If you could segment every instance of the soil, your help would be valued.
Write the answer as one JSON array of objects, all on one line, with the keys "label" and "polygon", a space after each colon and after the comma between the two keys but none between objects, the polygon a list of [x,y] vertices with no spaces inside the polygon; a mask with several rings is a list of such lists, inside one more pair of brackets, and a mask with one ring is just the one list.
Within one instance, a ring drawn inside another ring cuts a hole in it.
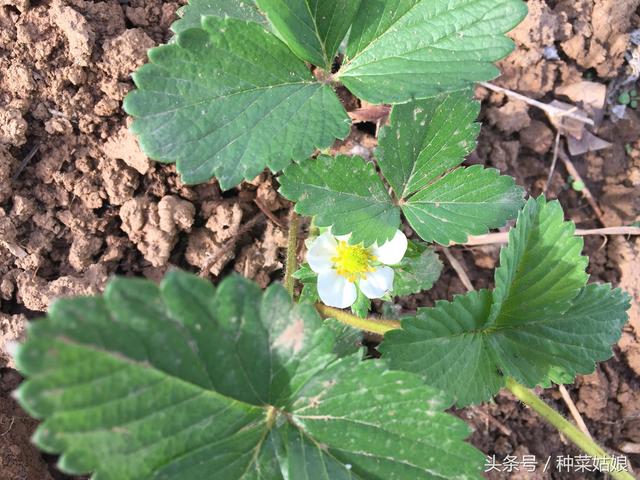
[{"label": "soil", "polygon": [[[181,267],[215,281],[234,270],[265,286],[282,278],[289,203],[276,196],[277,180],[267,173],[230,191],[222,193],[215,181],[193,187],[183,185],[172,166],[148,161],[127,129],[128,120],[120,105],[132,85],[129,74],[145,62],[147,49],[170,39],[169,27],[183,1],[0,0],[0,169],[0,470],[4,480],[69,478],[55,469],[55,458],[41,454],[28,441],[37,423],[21,411],[9,394],[21,381],[10,358],[11,343],[21,338],[28,322],[42,315],[54,298],[100,292],[112,274],[160,278],[168,268]],[[602,213],[596,214],[583,193],[572,189],[568,172],[559,160],[546,194],[561,201],[567,215],[582,228],[627,225],[640,220],[640,120],[637,111],[628,107],[621,120],[617,93],[635,86],[629,72],[640,69],[640,50],[630,37],[640,27],[639,0],[529,0],[529,18],[511,34],[516,44],[515,52],[499,64],[503,74],[495,83],[546,103],[556,99],[577,105],[598,120],[591,132],[563,125],[562,150],[566,139],[592,135],[612,145],[571,159]],[[578,379],[568,389],[593,436],[615,454],[627,453],[633,466],[640,472],[640,266],[640,238],[587,236],[585,246],[592,281],[612,282],[636,296],[630,319],[612,359],[598,366],[596,373]],[[484,163],[512,176],[534,196],[543,192],[553,156],[556,127],[540,109],[479,87],[483,126],[477,149],[466,163]],[[535,455],[543,464],[548,456],[577,455],[575,448],[506,392],[490,403],[454,412],[476,429],[470,440],[488,455]],[[452,248],[476,288],[490,287],[500,246]],[[403,309],[411,310],[466,291],[455,272],[448,265],[433,290],[401,301]],[[355,125],[351,136],[334,149],[370,157],[375,144],[375,124]],[[538,472],[490,473],[489,478],[600,478],[595,474]],[[556,388],[540,392],[556,409],[569,414]],[[585,87],[584,81],[609,87],[604,104],[594,106],[602,90]],[[373,110],[341,92],[349,109]]]}]

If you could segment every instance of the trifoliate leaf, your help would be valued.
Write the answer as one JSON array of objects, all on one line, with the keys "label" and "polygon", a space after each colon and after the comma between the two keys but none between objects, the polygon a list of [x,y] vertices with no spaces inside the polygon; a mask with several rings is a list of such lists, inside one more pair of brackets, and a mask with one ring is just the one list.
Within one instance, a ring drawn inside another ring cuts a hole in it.
[{"label": "trifoliate leaf", "polygon": [[431,99],[394,106],[391,112],[390,125],[381,129],[376,155],[381,171],[399,198],[405,198],[426,186],[452,168],[457,167],[475,147],[480,125],[475,122],[480,110],[479,102],[473,100],[471,92],[467,91],[444,94]]},{"label": "trifoliate leaf", "polygon": [[252,0],[189,0],[188,4],[178,10],[179,19],[171,25],[171,28],[176,34],[193,27],[201,28],[201,20],[203,16],[215,16],[221,18],[232,18],[266,25],[267,21],[265,17],[259,12]]},{"label": "trifoliate leaf", "polygon": [[443,266],[438,256],[433,249],[427,247],[426,244],[409,241],[407,251],[404,258],[399,265],[393,267],[395,273],[393,285],[392,296],[404,296],[409,295],[430,289],[434,283],[440,276]]},{"label": "trifoliate leaf", "polygon": [[423,240],[447,245],[451,242],[465,242],[469,235],[478,235],[503,225],[517,214],[523,203],[524,190],[515,184],[513,178],[500,175],[496,169],[484,169],[479,165],[455,169],[474,148],[479,129],[475,120],[480,107],[468,91],[444,94],[431,99],[393,106],[390,125],[382,130],[379,149],[375,152],[382,172],[395,192],[396,202],[391,198],[372,165],[357,157],[338,160],[310,161],[289,167],[281,178],[281,193],[290,200],[299,202],[295,210],[305,215],[316,215],[316,225],[331,226],[334,234],[352,233],[352,242],[382,243],[393,236],[399,224],[398,204],[412,227]]},{"label": "trifoliate leaf", "polygon": [[351,24],[360,4],[360,0],[256,0],[258,5],[266,15],[276,31],[294,53],[302,59],[329,71],[335,55]]},{"label": "trifoliate leaf", "polygon": [[589,374],[595,369],[595,362],[605,360],[611,356],[611,345],[617,341],[627,317],[629,297],[619,289],[612,290],[609,285],[584,285],[587,278],[584,272],[586,261],[579,253],[583,242],[573,237],[574,225],[564,221],[558,202],[548,203],[541,197],[536,200],[530,199],[509,236],[509,244],[501,251],[501,265],[496,272],[496,290],[473,292],[457,297],[451,302],[438,302],[434,308],[420,309],[415,317],[402,320],[402,329],[389,332],[380,348],[391,367],[421,373],[427,382],[451,394],[459,406],[489,400],[504,384],[504,376],[512,377],[530,387],[556,382],[569,382],[578,374]]},{"label": "trifoliate leaf", "polygon": [[35,443],[48,452],[62,453],[60,467],[73,475],[95,471],[95,478],[110,480],[178,479],[195,480],[210,478],[280,480],[309,478],[329,480],[356,479],[481,478],[482,454],[461,440],[470,432],[463,422],[443,412],[448,406],[443,396],[410,373],[388,371],[382,361],[361,362],[359,353],[339,359],[333,354],[334,339],[311,304],[294,305],[282,286],[275,285],[262,294],[255,284],[236,276],[224,280],[217,289],[200,278],[172,271],[159,288],[149,281],[117,279],[110,283],[104,296],[60,301],[54,304],[47,319],[35,323],[17,357],[20,369],[28,378],[17,391],[18,400],[31,414],[44,419],[35,435]]},{"label": "trifoliate leaf", "polygon": [[495,78],[500,71],[491,63],[507,55],[513,49],[513,42],[503,35],[521,22],[527,12],[526,4],[519,0],[369,0],[362,3],[351,30],[345,63],[338,74],[341,81],[357,96],[372,103],[402,103],[414,99],[428,98],[441,92],[466,89],[470,83]]},{"label": "trifoliate leaf", "polygon": [[280,40],[255,23],[209,16],[202,19],[202,29],[189,29],[178,35],[176,43],[152,49],[149,53],[150,62],[133,74],[137,88],[126,97],[124,106],[127,112],[136,118],[131,129],[137,134],[142,148],[149,157],[163,162],[175,162],[184,182],[190,184],[203,182],[215,175],[223,189],[231,188],[245,179],[252,179],[267,166],[274,171],[281,170],[293,160],[303,160],[317,148],[329,147],[335,139],[348,135],[350,121],[337,97],[330,87],[316,81],[305,65]]},{"label": "trifoliate leaf", "polygon": [[445,245],[452,242],[464,243],[470,234],[477,235],[485,233],[490,229],[504,225],[507,220],[514,217],[523,204],[524,190],[515,184],[514,178],[507,176],[501,176],[497,170],[490,168],[483,168],[480,164],[465,168],[459,168],[448,173],[413,195],[402,205],[402,210],[409,223],[422,239],[429,242],[433,241]]},{"label": "trifoliate leaf", "polygon": [[479,111],[479,103],[472,99],[469,89],[461,92],[442,94],[430,99],[393,106],[390,125],[383,129],[380,138],[380,148],[376,152],[381,170],[400,199],[403,213],[416,232],[423,240],[437,242],[446,245],[452,242],[465,242],[469,234],[484,234],[491,228],[502,226],[509,219],[514,217],[523,204],[523,189],[515,185],[512,177],[500,176],[496,170],[483,168],[478,165],[454,170],[475,147],[475,140],[479,132],[479,126],[475,121]]},{"label": "trifoliate leaf", "polygon": [[351,157],[340,155],[336,157],[322,156],[289,166],[279,178],[281,186],[279,192],[288,199],[297,202],[295,208],[298,213],[315,217],[315,225],[321,227],[331,227],[332,235],[342,235],[351,234],[350,243],[357,244],[362,242],[367,246],[377,242],[379,246],[393,238],[400,224],[400,210],[393,204],[385,186],[377,174],[374,165],[357,156]]}]

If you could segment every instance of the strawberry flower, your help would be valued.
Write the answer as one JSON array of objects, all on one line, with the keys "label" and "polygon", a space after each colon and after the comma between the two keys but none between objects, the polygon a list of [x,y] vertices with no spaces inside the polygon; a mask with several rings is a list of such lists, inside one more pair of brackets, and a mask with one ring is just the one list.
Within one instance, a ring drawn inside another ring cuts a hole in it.
[{"label": "strawberry flower", "polygon": [[388,266],[399,263],[404,256],[408,244],[406,236],[398,230],[393,238],[379,247],[376,243],[366,248],[362,244],[356,245],[349,245],[348,240],[349,236],[335,236],[328,231],[319,236],[310,246],[307,256],[307,260],[311,269],[318,274],[317,288],[319,296],[323,303],[329,306],[340,308],[350,307],[356,301],[358,294],[358,287],[365,296],[371,299],[381,298],[393,288],[394,270]]}]

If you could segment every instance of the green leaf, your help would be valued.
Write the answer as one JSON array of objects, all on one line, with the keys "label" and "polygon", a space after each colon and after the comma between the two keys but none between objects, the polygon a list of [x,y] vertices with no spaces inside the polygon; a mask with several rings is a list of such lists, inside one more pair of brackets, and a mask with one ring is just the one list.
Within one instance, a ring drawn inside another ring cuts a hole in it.
[{"label": "green leaf", "polygon": [[335,55],[341,42],[349,29],[360,4],[360,0],[256,0],[260,8],[264,11],[275,30],[296,55],[302,59],[329,71]]},{"label": "green leaf", "polygon": [[303,284],[299,300],[301,302],[315,303],[320,301],[317,289],[317,278],[314,282],[303,283]]},{"label": "green leaf", "polygon": [[184,182],[190,184],[204,182],[216,175],[223,189],[229,189],[245,179],[252,179],[267,166],[274,171],[281,170],[293,160],[303,160],[317,148],[329,147],[336,138],[344,138],[349,132],[350,121],[332,88],[316,81],[303,62],[296,58],[283,43],[256,23],[210,16],[202,19],[202,29],[189,29],[179,34],[176,43],[152,49],[149,53],[150,62],[133,74],[137,88],[125,98],[125,111],[136,118],[131,129],[137,134],[142,148],[149,157],[165,162],[175,162]]},{"label": "green leaf", "polygon": [[328,318],[324,320],[323,325],[332,331],[335,337],[335,343],[333,351],[339,358],[360,352],[362,348],[363,331],[352,327],[332,318]]},{"label": "green leaf", "polygon": [[108,285],[105,296],[56,301],[47,318],[32,325],[26,343],[20,347],[17,358],[20,369],[28,378],[20,387],[16,397],[31,414],[43,420],[33,439],[44,451],[62,453],[60,468],[75,475],[95,471],[95,478],[110,480],[179,479],[184,480],[210,478],[283,480],[288,478],[359,479],[478,478],[483,455],[462,441],[470,432],[464,423],[442,411],[449,406],[441,395],[412,374],[388,371],[382,361],[361,362],[359,353],[339,359],[334,355],[334,336],[310,304],[294,305],[285,290],[277,284],[262,294],[255,284],[236,276],[225,279],[218,288],[190,274],[172,271],[159,287],[144,280],[116,279]]},{"label": "green leaf", "polygon": [[281,194],[288,199],[296,202],[295,210],[304,215],[315,216],[315,225],[322,227],[331,227],[332,233],[336,235],[352,234],[349,243],[356,244],[363,242],[367,246],[377,242],[379,246],[393,238],[400,224],[400,211],[393,203],[383,183],[377,174],[374,165],[357,156],[349,157],[340,155],[336,157],[323,156],[289,166],[279,178]]},{"label": "green leaf", "polygon": [[302,288],[298,302],[308,302],[312,304],[320,301],[317,289],[317,273],[313,272],[307,263],[303,263],[297,271],[292,274],[293,278],[298,279],[302,284]]},{"label": "green leaf", "polygon": [[443,94],[431,99],[394,106],[391,112],[390,124],[381,129],[376,155],[381,171],[399,198],[405,198],[425,187],[451,169],[460,165],[476,146],[476,139],[480,130],[480,124],[475,122],[480,110],[480,103],[472,99],[472,93],[467,90],[462,92]]},{"label": "green leaf", "polygon": [[392,237],[399,224],[398,203],[407,220],[423,240],[447,245],[451,242],[464,243],[470,234],[478,235],[505,224],[507,220],[516,216],[523,203],[524,190],[516,185],[513,178],[499,175],[497,170],[483,168],[479,165],[455,169],[474,148],[479,126],[475,121],[480,105],[473,100],[468,91],[444,94],[431,99],[393,106],[390,125],[382,130],[379,147],[376,154],[382,173],[393,189],[399,202],[394,202],[373,166],[359,157],[339,157],[333,160],[325,157],[319,161],[310,160],[287,168],[280,178],[282,195],[297,203],[295,210],[304,215],[315,215],[318,226],[332,226],[333,233],[339,235],[352,233],[352,243],[363,242],[368,245],[376,242],[380,245]]},{"label": "green leaf", "polygon": [[445,175],[410,197],[402,207],[402,211],[412,227],[423,240],[447,245],[451,242],[464,243],[470,234],[475,235],[486,233],[489,229],[501,226],[509,219],[514,217],[523,203],[523,189],[515,184],[514,178],[507,176],[500,176],[499,171],[491,168],[483,168],[480,164],[465,168],[458,168]]},{"label": "green leaf", "polygon": [[189,0],[188,4],[178,10],[179,19],[171,25],[171,29],[177,34],[194,27],[201,28],[201,20],[203,16],[215,16],[221,18],[233,18],[250,22],[266,25],[267,21],[259,11],[251,0]]},{"label": "green leaf", "polygon": [[341,81],[358,97],[373,103],[401,103],[416,99],[428,98],[441,92],[466,89],[472,82],[488,80],[497,76],[499,71],[492,63],[510,53],[514,43],[503,35],[521,22],[527,12],[526,4],[518,0],[370,0],[362,3],[351,30],[345,63],[338,74]]},{"label": "green leaf", "polygon": [[496,272],[496,289],[492,292],[483,290],[456,297],[452,302],[438,302],[434,308],[420,309],[415,317],[402,320],[402,329],[389,332],[380,348],[391,367],[422,374],[427,383],[447,391],[460,406],[490,399],[504,384],[504,377],[509,376],[530,387],[556,382],[569,382],[578,374],[592,373],[596,362],[605,360],[611,356],[611,345],[618,340],[630,306],[628,294],[607,285],[585,285],[587,278],[585,273],[586,259],[579,254],[583,241],[573,236],[574,226],[564,220],[558,202],[546,202],[542,196],[528,201],[509,237],[509,244],[501,252],[501,265]]},{"label": "green leaf", "polygon": [[371,300],[365,295],[361,292],[358,287],[358,292],[357,297],[355,303],[351,306],[351,310],[353,314],[361,318],[365,318],[368,314],[371,308]]},{"label": "green leaf", "polygon": [[[565,312],[554,317],[551,312],[541,321],[524,324],[514,324],[500,329],[491,341],[500,365],[508,365],[507,374],[530,387],[548,380],[556,382],[571,383],[576,375],[591,374],[595,369],[595,363],[606,360],[612,356],[611,346],[619,340],[622,328],[627,320],[626,310],[630,309],[630,297],[620,289],[612,289],[609,284],[591,284],[583,287]],[[570,381],[566,381],[569,374]]]},{"label": "green leaf", "polygon": [[438,301],[434,308],[420,308],[415,317],[407,317],[401,321],[402,329],[388,332],[379,348],[387,362],[394,368],[421,374],[427,384],[437,387],[450,394],[455,400],[458,407],[490,399],[505,384],[493,358],[491,349],[487,344],[486,335],[483,326],[491,305],[491,293],[486,290],[482,290],[455,297],[452,302]]},{"label": "green leaf", "polygon": [[390,124],[382,130],[377,154],[381,171],[401,201],[402,211],[413,228],[423,240],[436,242],[446,245],[452,241],[465,242],[469,234],[484,234],[491,228],[502,226],[510,218],[514,217],[523,204],[523,190],[514,184],[512,177],[500,176],[496,170],[483,168],[479,165],[451,170],[459,166],[475,147],[479,126],[475,121],[479,111],[479,103],[472,99],[469,89],[461,92],[441,94],[434,98],[393,106]]},{"label": "green leaf", "polygon": [[402,306],[388,301],[384,301],[382,307],[382,317],[386,319],[399,320],[402,316]]},{"label": "green leaf", "polygon": [[579,192],[580,191],[584,190],[585,186],[584,182],[577,180],[578,181],[573,181],[571,185],[574,190]]},{"label": "green leaf", "polygon": [[317,278],[317,274],[311,269],[307,262],[300,266],[300,268],[292,274],[292,277],[299,280],[302,284],[308,283],[315,282]]},{"label": "green leaf", "polygon": [[443,266],[438,256],[433,249],[427,247],[426,244],[409,241],[407,251],[404,258],[399,265],[393,267],[395,274],[393,286],[392,296],[404,296],[409,295],[430,289],[434,283],[440,276]]},{"label": "green leaf", "polygon": [[297,271],[292,274],[293,278],[298,279],[302,284],[302,288],[298,302],[307,302],[313,304],[320,301],[317,289],[317,274],[313,272],[307,263],[303,263]]},{"label": "green leaf", "polygon": [[545,317],[549,311],[555,313],[566,311],[572,301],[587,282],[588,276],[585,271],[589,259],[581,254],[583,239],[574,235],[576,226],[571,222],[565,222],[563,210],[557,201],[548,202],[541,196],[536,200],[530,199],[518,218],[518,226],[509,233],[510,242],[500,251],[500,264],[495,273],[495,286],[491,315],[488,321],[489,325],[499,326],[533,322]]}]

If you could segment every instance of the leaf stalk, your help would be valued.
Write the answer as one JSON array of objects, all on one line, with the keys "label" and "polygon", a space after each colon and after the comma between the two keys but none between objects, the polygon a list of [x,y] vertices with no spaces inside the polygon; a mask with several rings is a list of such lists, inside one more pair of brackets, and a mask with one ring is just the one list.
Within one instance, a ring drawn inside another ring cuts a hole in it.
[{"label": "leaf stalk", "polygon": [[298,234],[299,226],[299,216],[291,209],[287,245],[285,273],[285,277],[284,281],[285,287],[290,296],[294,299],[295,280],[292,274],[298,269],[297,260]]},{"label": "leaf stalk", "polygon": [[530,389],[520,384],[511,378],[506,378],[506,388],[512,392],[518,399],[533,409],[544,419],[575,444],[579,448],[591,457],[601,459],[608,464],[610,476],[616,480],[632,480],[635,478],[628,471],[613,471],[615,459],[610,455],[601,447],[561,415],[549,406]]},{"label": "leaf stalk", "polygon": [[342,323],[374,334],[383,335],[388,331],[401,328],[400,322],[394,320],[367,318],[361,318],[357,316],[336,308],[330,307],[320,303],[316,303],[316,308],[321,315],[325,318],[334,318]]}]

